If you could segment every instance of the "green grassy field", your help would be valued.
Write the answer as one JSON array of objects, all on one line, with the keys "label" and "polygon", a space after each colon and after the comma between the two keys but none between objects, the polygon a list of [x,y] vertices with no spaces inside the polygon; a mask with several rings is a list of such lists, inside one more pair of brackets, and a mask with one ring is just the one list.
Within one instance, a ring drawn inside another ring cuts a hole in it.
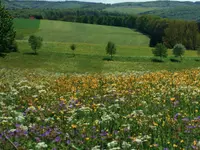
[{"label": "green grassy field", "polygon": [[[15,20],[15,25],[17,33],[23,34],[23,40],[18,40],[19,53],[10,53],[4,58],[0,58],[1,68],[13,68],[33,70],[43,70],[53,72],[73,73],[98,72],[120,72],[143,71],[150,71],[169,70],[171,71],[189,68],[196,68],[200,66],[200,62],[195,61],[196,57],[196,51],[186,51],[183,62],[179,63],[171,62],[169,58],[174,58],[173,57],[170,49],[169,52],[169,57],[164,63],[157,63],[151,61],[153,57],[152,52],[152,48],[148,47],[149,38],[142,34],[130,29],[115,27],[94,25],[64,22],[58,21],[48,21],[44,20],[40,21],[34,20],[25,20]],[[31,55],[32,51],[27,41],[29,35],[34,34],[42,36],[44,40],[43,47],[38,51],[39,55]],[[110,57],[106,53],[105,49],[106,45],[109,40],[113,41],[116,45],[117,49],[117,53],[114,57],[114,61],[107,61],[103,59]],[[77,48],[75,51],[76,56],[74,58],[69,47],[73,43],[77,44]]]},{"label": "green grassy field", "polygon": [[30,35],[35,33],[38,32],[40,25],[40,20],[36,20],[22,19],[14,19],[14,25],[16,32],[16,39],[21,40],[25,38]]},{"label": "green grassy field", "polygon": [[[30,30],[36,30],[35,34],[40,36],[44,38],[42,39],[45,41],[57,42],[78,43],[103,44],[106,44],[109,40],[114,42],[118,45],[134,45],[147,46],[149,42],[149,37],[145,36],[140,33],[130,29],[126,28],[115,27],[98,25],[83,24],[79,23],[74,23],[58,21],[54,21],[42,20],[38,27],[38,21],[36,20],[29,20],[26,22],[23,19],[22,21],[17,19],[15,21],[17,25],[16,28],[17,32],[19,31],[21,34],[21,29],[25,29],[26,32],[29,27]],[[29,26],[24,28],[24,22]],[[33,25],[26,23],[28,22],[32,22],[34,24]],[[28,36],[27,36],[23,38],[28,40]],[[21,21],[21,25],[20,27],[19,23]],[[24,34],[27,35],[26,33]]]},{"label": "green grassy field", "polygon": [[129,14],[137,14],[145,12],[155,10],[159,8],[153,7],[133,7],[123,6],[119,6],[117,7],[109,7],[104,9],[105,11],[112,12],[124,13]]},{"label": "green grassy field", "polygon": [[98,73],[113,72],[121,72],[144,71],[152,71],[167,70],[172,71],[189,68],[196,68],[200,66],[200,62],[196,62],[195,60],[196,53],[193,51],[187,51],[184,60],[180,63],[175,63],[168,60],[170,59],[166,59],[164,63],[158,63],[150,61],[152,57],[151,50],[153,48],[144,47],[132,46],[117,46],[117,53],[114,57],[114,61],[108,61],[102,60],[106,57],[108,57],[105,52],[105,46],[100,44],[77,44],[77,49],[75,52],[76,56],[73,58],[72,52],[69,47],[71,44],[51,42],[44,43],[42,48],[38,51],[40,55],[31,55],[30,52],[32,52],[27,42],[23,41],[19,41],[18,44],[19,45],[20,53],[11,53],[4,58],[0,58],[1,68],[20,69],[27,70],[46,71],[50,72],[73,73],[83,73],[87,72],[91,73],[100,72]]}]

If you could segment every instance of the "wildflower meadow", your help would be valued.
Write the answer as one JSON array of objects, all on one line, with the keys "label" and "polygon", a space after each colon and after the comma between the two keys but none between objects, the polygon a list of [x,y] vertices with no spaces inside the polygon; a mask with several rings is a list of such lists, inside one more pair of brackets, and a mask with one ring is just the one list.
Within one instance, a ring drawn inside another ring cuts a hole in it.
[{"label": "wildflower meadow", "polygon": [[186,150],[191,149],[196,150],[200,149],[200,69],[195,69],[172,72],[165,71],[155,72],[111,73],[97,74],[56,74],[35,72],[4,69],[0,69],[0,149],[7,150],[36,150],[40,149],[57,150],[130,150],[143,150],[147,149],[156,150]]}]

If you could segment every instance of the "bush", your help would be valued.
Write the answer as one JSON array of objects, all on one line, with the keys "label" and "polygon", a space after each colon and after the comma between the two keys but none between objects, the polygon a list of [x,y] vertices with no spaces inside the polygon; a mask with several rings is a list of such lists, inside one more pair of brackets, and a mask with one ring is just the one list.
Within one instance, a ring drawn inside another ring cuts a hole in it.
[{"label": "bush", "polygon": [[167,57],[167,48],[165,47],[166,46],[161,43],[158,43],[155,48],[155,49],[152,50],[152,53],[155,55],[153,56],[160,57],[161,60],[163,60],[161,59]]},{"label": "bush", "polygon": [[116,47],[114,43],[109,41],[106,47],[106,53],[110,55],[112,61],[112,59],[113,55],[116,54]]},{"label": "bush", "polygon": [[34,35],[32,35],[30,36],[28,41],[32,49],[35,53],[36,54],[37,54],[37,50],[41,48],[43,39],[42,38],[38,36],[38,37]]},{"label": "bush", "polygon": [[74,52],[76,48],[76,46],[77,45],[73,44],[71,45],[70,46],[70,47],[73,52],[73,56],[75,56],[75,53]]},{"label": "bush", "polygon": [[173,49],[173,53],[175,56],[176,57],[180,57],[181,61],[182,61],[182,56],[184,55],[185,49],[186,49],[184,45],[180,44],[176,44]]}]

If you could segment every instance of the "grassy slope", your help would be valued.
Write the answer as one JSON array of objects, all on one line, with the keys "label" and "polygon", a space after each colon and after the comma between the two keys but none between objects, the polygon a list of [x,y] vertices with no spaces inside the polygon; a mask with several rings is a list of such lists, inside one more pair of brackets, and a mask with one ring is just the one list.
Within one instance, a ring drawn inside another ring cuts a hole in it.
[{"label": "grassy slope", "polygon": [[39,30],[36,34],[43,37],[44,41],[58,42],[62,42],[73,43],[71,42],[78,43],[82,43],[101,44],[105,44],[109,41],[113,41],[114,42],[118,45],[140,45],[147,46],[149,42],[149,38],[139,33],[127,28],[123,28],[107,26],[95,25],[77,23],[73,23],[58,21],[52,21],[44,20],[40,22],[40,26]]},{"label": "grassy slope", "polygon": [[[71,51],[69,48],[69,44],[63,43],[49,42],[44,44],[41,50],[39,50],[39,55],[30,55],[31,50],[27,43],[28,42],[20,41],[19,44],[20,53],[12,53],[4,58],[0,58],[0,68],[15,68],[35,70],[44,70],[54,72],[72,73],[77,72],[77,73],[92,72],[90,73],[99,72],[112,72],[143,71],[149,71],[168,70],[172,71],[177,70],[188,68],[195,68],[200,66],[200,62],[196,62],[193,58],[188,57],[184,59],[183,63],[173,63],[168,60],[164,63],[159,63],[151,62],[151,48],[145,47],[134,47],[118,46],[117,50],[117,54],[114,58],[115,61],[102,61],[107,56],[105,53],[105,46],[93,44],[78,44],[77,50],[75,51],[76,55],[74,58]],[[195,56],[195,52],[191,51],[187,51],[185,56]]]},{"label": "grassy slope", "polygon": [[36,20],[22,19],[14,19],[14,25],[16,32],[16,38],[17,40],[21,40],[30,35],[34,33],[38,32],[40,25],[40,20]]},{"label": "grassy slope", "polygon": [[[31,50],[26,40],[22,40],[18,41],[20,53],[12,53],[4,58],[0,58],[0,68],[12,68],[44,70],[55,72],[62,72],[69,73],[76,72],[80,73],[87,72],[113,72],[118,71],[123,72],[136,70],[137,71],[142,71],[171,70],[190,68],[199,66],[199,62],[194,61],[194,58],[189,58],[197,55],[194,51],[187,51],[185,56],[189,56],[181,63],[173,63],[168,60],[164,63],[157,63],[151,62],[152,53],[151,48],[147,47],[149,39],[145,36],[133,31],[129,29],[104,26],[71,23],[52,21],[41,21],[39,30],[37,24],[32,22],[36,20],[27,20],[32,23],[26,23],[26,20],[22,20],[23,25],[15,24],[18,27],[17,32],[19,31],[23,34],[22,29],[37,29],[35,33],[42,36],[44,39],[44,43],[41,49],[38,56],[30,55]],[[108,61],[103,61],[103,58],[107,57],[105,50],[106,42],[109,40],[113,40],[117,45],[117,53],[114,57],[115,61],[112,62]],[[69,47],[73,43],[77,43],[76,56],[72,57],[72,53]],[[168,51],[171,58],[171,50]],[[26,35],[25,39],[29,38]],[[24,28],[24,24],[27,24]]]}]

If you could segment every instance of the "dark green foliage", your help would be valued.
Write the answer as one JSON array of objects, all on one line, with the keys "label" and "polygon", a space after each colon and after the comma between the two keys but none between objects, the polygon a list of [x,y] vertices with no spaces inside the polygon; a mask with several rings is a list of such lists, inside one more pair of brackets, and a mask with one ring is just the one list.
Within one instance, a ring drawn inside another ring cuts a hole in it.
[{"label": "dark green foliage", "polygon": [[163,39],[164,42],[167,47],[172,48],[177,43],[181,43],[186,46],[187,49],[191,49],[195,50],[197,46],[198,42],[198,33],[199,35],[198,27],[197,23],[193,21],[189,22],[188,21],[172,20],[174,21],[169,21],[169,25],[168,26],[165,30],[165,35]]},{"label": "dark green foliage", "polygon": [[176,44],[173,48],[173,53],[175,56],[176,57],[180,57],[181,61],[182,59],[183,54],[184,56],[185,49],[186,49],[184,45],[180,44]]},{"label": "dark green foliage", "polygon": [[106,47],[106,53],[110,55],[111,57],[111,61],[113,56],[115,53],[116,55],[116,47],[114,43],[110,41],[109,41]]},{"label": "dark green foliage", "polygon": [[73,52],[73,56],[75,56],[75,53],[74,52],[76,48],[76,46],[77,45],[73,44],[71,45],[70,46],[70,47]]},{"label": "dark green foliage", "polygon": [[13,26],[13,19],[9,13],[4,8],[1,4],[1,1],[0,4],[0,53],[7,52],[17,51],[17,46],[15,42],[15,32]]},{"label": "dark green foliage", "polygon": [[43,40],[42,38],[38,36],[39,37],[32,35],[30,36],[28,41],[30,45],[32,50],[33,50],[35,54],[37,54],[37,50],[41,48]]},{"label": "dark green foliage", "polygon": [[166,27],[167,29],[168,24],[168,20],[167,19],[163,19],[155,16],[146,15],[142,15],[142,16],[137,17],[136,24],[136,28],[141,32],[150,36],[151,39],[149,44],[150,46],[154,46],[158,43],[162,43],[162,38],[164,35],[164,31]]},{"label": "dark green foliage", "polygon": [[161,61],[162,59],[163,58],[167,57],[167,48],[165,47],[166,46],[161,43],[158,43],[154,49],[153,48],[152,53],[155,55],[153,56],[160,57]]}]

